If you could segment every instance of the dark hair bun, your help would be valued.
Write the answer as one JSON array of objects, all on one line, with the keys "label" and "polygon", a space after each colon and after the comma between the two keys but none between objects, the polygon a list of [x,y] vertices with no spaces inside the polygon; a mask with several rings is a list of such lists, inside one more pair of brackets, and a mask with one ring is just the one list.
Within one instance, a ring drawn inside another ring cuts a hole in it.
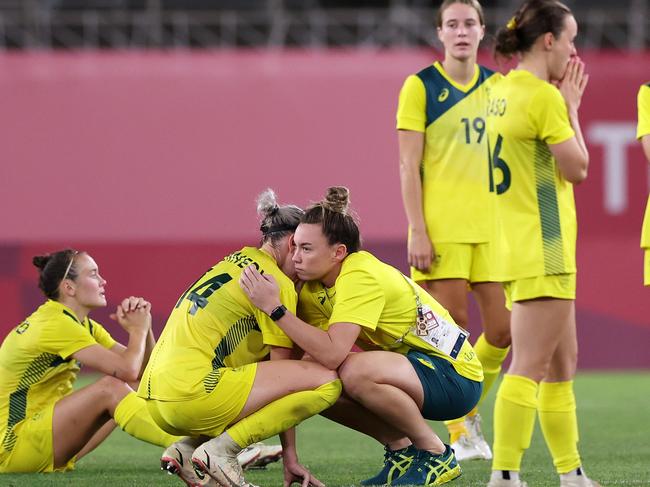
[{"label": "dark hair bun", "polygon": [[349,192],[348,188],[341,186],[336,186],[328,188],[325,199],[322,204],[324,208],[334,212],[346,214],[349,206]]},{"label": "dark hair bun", "polygon": [[34,266],[38,268],[42,271],[46,266],[51,259],[53,257],[50,255],[42,255],[38,256],[34,256],[32,261]]}]

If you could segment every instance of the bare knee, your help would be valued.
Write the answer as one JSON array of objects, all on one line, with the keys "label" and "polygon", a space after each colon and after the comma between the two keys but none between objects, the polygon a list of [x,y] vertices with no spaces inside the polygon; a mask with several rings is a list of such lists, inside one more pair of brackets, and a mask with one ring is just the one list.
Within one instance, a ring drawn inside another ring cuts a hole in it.
[{"label": "bare knee", "polygon": [[338,369],[339,375],[343,385],[343,388],[347,395],[355,399],[362,395],[364,390],[368,384],[372,382],[371,376],[368,373],[367,367],[363,366],[365,361],[356,359],[360,354],[353,354],[348,357]]},{"label": "bare knee", "polygon": [[111,376],[104,376],[93,385],[98,388],[100,394],[99,394],[107,410],[112,414],[118,403],[128,394],[133,391],[127,383],[121,380]]},{"label": "bare knee", "polygon": [[511,346],[511,336],[509,327],[498,327],[500,328],[486,326],[484,330],[484,334],[485,338],[489,344],[495,347],[500,348],[505,348]]}]

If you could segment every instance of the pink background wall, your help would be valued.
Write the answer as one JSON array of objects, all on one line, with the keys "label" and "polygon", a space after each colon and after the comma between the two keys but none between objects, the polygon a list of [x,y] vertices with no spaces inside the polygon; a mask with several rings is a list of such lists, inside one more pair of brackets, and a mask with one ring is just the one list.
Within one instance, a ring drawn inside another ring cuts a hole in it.
[{"label": "pink background wall", "polygon": [[[360,216],[366,243],[389,261],[403,268],[405,223],[399,190],[394,118],[398,91],[405,76],[420,69],[434,58],[429,51],[270,51],[46,53],[0,55],[0,92],[2,152],[0,167],[0,328],[6,330],[18,323],[39,301],[31,255],[69,245],[91,249],[108,278],[112,302],[129,293],[146,294],[155,303],[158,328],[183,287],[229,250],[257,242],[254,197],[268,185],[277,190],[281,200],[303,204],[319,199],[328,185],[343,184],[351,188],[352,202]],[[580,114],[592,157],[589,180],[576,189],[580,226],[578,311],[585,340],[583,350],[587,366],[650,366],[650,355],[641,345],[650,341],[649,290],[643,288],[638,235],[648,187],[648,169],[634,136],[637,88],[650,78],[650,54],[586,53],[584,57],[592,78]],[[632,352],[613,353],[605,346],[608,333],[628,335]],[[486,54],[483,63],[493,64]]]}]

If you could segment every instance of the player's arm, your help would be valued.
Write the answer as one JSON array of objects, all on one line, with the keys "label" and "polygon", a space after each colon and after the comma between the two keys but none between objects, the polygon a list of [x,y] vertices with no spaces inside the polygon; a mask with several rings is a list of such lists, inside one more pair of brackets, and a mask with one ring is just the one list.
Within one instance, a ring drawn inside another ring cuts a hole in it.
[{"label": "player's arm", "polygon": [[[152,351],[155,346],[155,340],[152,329],[150,329],[147,335],[145,346],[145,350],[141,368],[138,376],[138,380],[140,379],[147,365]],[[120,355],[124,355],[128,348],[118,342],[110,349],[110,350]]]},{"label": "player's arm", "polygon": [[[304,322],[293,313],[286,311],[282,317],[275,322],[291,340],[314,360],[331,370],[336,370],[349,354],[360,332],[360,326],[353,323],[333,323],[326,331]],[[265,313],[270,315],[273,310],[282,304],[279,295],[279,288],[273,276],[266,274],[262,275],[253,265],[243,269],[240,279],[240,285],[253,304]]]},{"label": "player's arm", "polygon": [[566,103],[570,123],[575,133],[574,137],[558,144],[550,144],[549,148],[556,160],[560,171],[565,179],[574,184],[582,182],[587,176],[589,161],[589,155],[580,126],[578,112],[582,96],[588,82],[588,75],[584,73],[584,63],[577,58],[572,58],[569,62],[565,76],[559,84],[559,89]]},{"label": "player's arm", "polygon": [[148,334],[151,327],[151,304],[139,298],[127,298],[118,306],[115,314],[110,317],[116,319],[129,335],[129,340],[127,345],[121,353],[98,344],[91,345],[75,352],[72,356],[81,363],[104,373],[128,382],[133,382],[138,379],[143,362]]},{"label": "player's arm", "polygon": [[408,264],[420,270],[426,271],[431,265],[433,254],[433,250],[430,237],[426,226],[423,208],[422,185],[420,170],[424,147],[424,133],[410,130],[398,130],[399,157],[401,190],[403,203],[410,229],[410,236],[408,252]]}]

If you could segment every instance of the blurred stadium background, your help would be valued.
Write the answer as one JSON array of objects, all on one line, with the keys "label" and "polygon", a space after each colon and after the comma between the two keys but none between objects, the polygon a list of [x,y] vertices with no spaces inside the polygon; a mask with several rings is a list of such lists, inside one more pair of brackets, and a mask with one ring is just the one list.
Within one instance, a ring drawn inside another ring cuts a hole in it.
[{"label": "blurred stadium background", "polygon": [[[401,203],[394,118],[398,92],[405,77],[441,56],[434,29],[437,1],[399,0],[0,0],[0,131],[3,149],[0,170],[0,326],[3,336],[42,301],[31,256],[69,246],[90,251],[108,282],[109,307],[128,294],[144,295],[154,303],[155,327],[160,330],[179,293],[226,252],[258,242],[254,197],[267,186],[276,189],[281,200],[303,205],[320,198],[328,185],[341,184],[350,187],[367,248],[404,270],[406,222]],[[649,184],[648,168],[635,137],[637,89],[650,78],[650,3],[646,0],[569,0],[580,24],[579,49],[592,77],[580,113],[591,156],[590,178],[576,189],[579,218],[577,310],[581,347],[580,368],[650,368],[649,290],[642,287],[642,253],[639,246],[640,227]],[[484,4],[489,33],[507,21],[518,2],[486,0]],[[487,42],[480,61],[494,67]],[[108,311],[95,314],[106,323]]]}]

